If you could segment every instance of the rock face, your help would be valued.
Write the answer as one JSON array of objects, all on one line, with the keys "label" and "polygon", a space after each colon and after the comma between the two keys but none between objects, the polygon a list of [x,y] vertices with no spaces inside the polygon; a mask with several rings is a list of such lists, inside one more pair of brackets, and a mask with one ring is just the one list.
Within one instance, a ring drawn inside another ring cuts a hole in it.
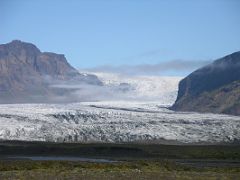
[{"label": "rock face", "polygon": [[235,115],[240,115],[240,52],[236,52],[215,61],[211,64],[197,70],[182,80],[179,84],[179,89],[177,99],[175,103],[170,109],[181,111],[193,111],[202,112],[223,113]]},{"label": "rock face", "polygon": [[[42,102],[59,102],[63,101],[63,98],[72,93],[73,89],[70,90],[65,88],[57,88],[51,85],[59,84],[72,83],[84,83],[88,84],[101,85],[101,81],[95,76],[91,75],[85,75],[81,74],[68,63],[64,55],[47,52],[41,52],[35,45],[17,40],[15,40],[7,44],[0,45],[0,103],[24,103],[35,102],[33,103]],[[67,101],[71,101],[70,97]],[[64,98],[64,102],[65,100],[68,98]]]}]

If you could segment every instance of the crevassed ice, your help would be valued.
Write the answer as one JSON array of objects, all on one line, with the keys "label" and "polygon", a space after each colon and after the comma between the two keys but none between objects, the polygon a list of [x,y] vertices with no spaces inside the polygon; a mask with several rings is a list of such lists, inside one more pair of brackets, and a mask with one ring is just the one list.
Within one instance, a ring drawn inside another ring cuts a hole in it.
[{"label": "crevassed ice", "polygon": [[240,117],[234,116],[214,114],[206,114],[185,112],[173,112],[155,102],[150,102],[146,103],[142,102],[136,102],[116,101],[114,102],[91,102],[56,105],[52,104],[26,104],[0,105],[0,139],[11,140],[43,141],[74,142],[117,142],[152,141],[156,142],[169,141],[176,141],[186,143],[208,142],[210,143],[239,141],[240,137]]}]

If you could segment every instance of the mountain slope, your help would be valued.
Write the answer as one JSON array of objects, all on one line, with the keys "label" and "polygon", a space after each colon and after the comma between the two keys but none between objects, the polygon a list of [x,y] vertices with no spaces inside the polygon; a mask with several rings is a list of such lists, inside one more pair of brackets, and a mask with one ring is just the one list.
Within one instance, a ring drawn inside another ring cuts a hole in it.
[{"label": "mountain slope", "polygon": [[179,88],[178,95],[177,99],[175,103],[171,108],[175,110],[188,111],[209,112],[218,113],[224,113],[236,115],[240,115],[240,77],[240,52],[236,52],[215,61],[211,64],[197,70],[182,80],[179,84]]},{"label": "mountain slope", "polygon": [[32,102],[47,102],[45,101],[56,102],[60,99],[55,97],[57,97],[69,94],[71,92],[67,89],[56,88],[50,87],[54,84],[62,84],[66,82],[70,83],[74,82],[101,85],[101,81],[95,76],[82,75],[68,63],[64,55],[47,52],[41,52],[35,45],[17,40],[16,40],[6,44],[0,45],[0,103]]}]

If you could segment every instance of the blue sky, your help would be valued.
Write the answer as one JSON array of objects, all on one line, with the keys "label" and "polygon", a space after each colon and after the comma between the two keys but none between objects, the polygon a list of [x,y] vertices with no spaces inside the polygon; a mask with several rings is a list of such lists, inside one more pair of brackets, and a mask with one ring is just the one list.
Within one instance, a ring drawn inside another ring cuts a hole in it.
[{"label": "blue sky", "polygon": [[18,39],[36,44],[43,51],[49,51],[64,54],[72,65],[78,68],[88,68],[107,65],[112,66],[148,64],[156,64],[179,60],[194,61],[206,61],[215,59],[236,51],[240,50],[240,0],[121,0],[71,0],[67,1],[61,0],[0,0],[1,21],[0,36],[0,43],[7,43],[14,39]]}]

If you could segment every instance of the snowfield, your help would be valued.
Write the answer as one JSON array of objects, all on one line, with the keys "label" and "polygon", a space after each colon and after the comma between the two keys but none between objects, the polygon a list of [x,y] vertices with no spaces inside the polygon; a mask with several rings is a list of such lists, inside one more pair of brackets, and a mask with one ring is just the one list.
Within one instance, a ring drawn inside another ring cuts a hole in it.
[{"label": "snowfield", "polygon": [[0,139],[5,140],[49,141],[60,142],[151,142],[164,142],[168,141],[188,143],[209,142],[207,143],[232,142],[236,140],[240,140],[240,117],[234,116],[214,114],[206,114],[183,112],[174,112],[155,102],[139,102],[115,101],[113,102],[90,102],[67,104],[22,104],[0,105]]},{"label": "snowfield", "polygon": [[[122,99],[130,101],[156,101],[160,104],[169,105],[173,104],[176,100],[178,88],[178,84],[182,77],[166,76],[157,76],[129,75],[125,75],[116,73],[96,72],[90,72],[97,76],[103,83],[106,88],[110,89],[112,93],[108,94],[115,100],[122,100]],[[103,100],[104,101],[109,97],[104,97]]]}]

